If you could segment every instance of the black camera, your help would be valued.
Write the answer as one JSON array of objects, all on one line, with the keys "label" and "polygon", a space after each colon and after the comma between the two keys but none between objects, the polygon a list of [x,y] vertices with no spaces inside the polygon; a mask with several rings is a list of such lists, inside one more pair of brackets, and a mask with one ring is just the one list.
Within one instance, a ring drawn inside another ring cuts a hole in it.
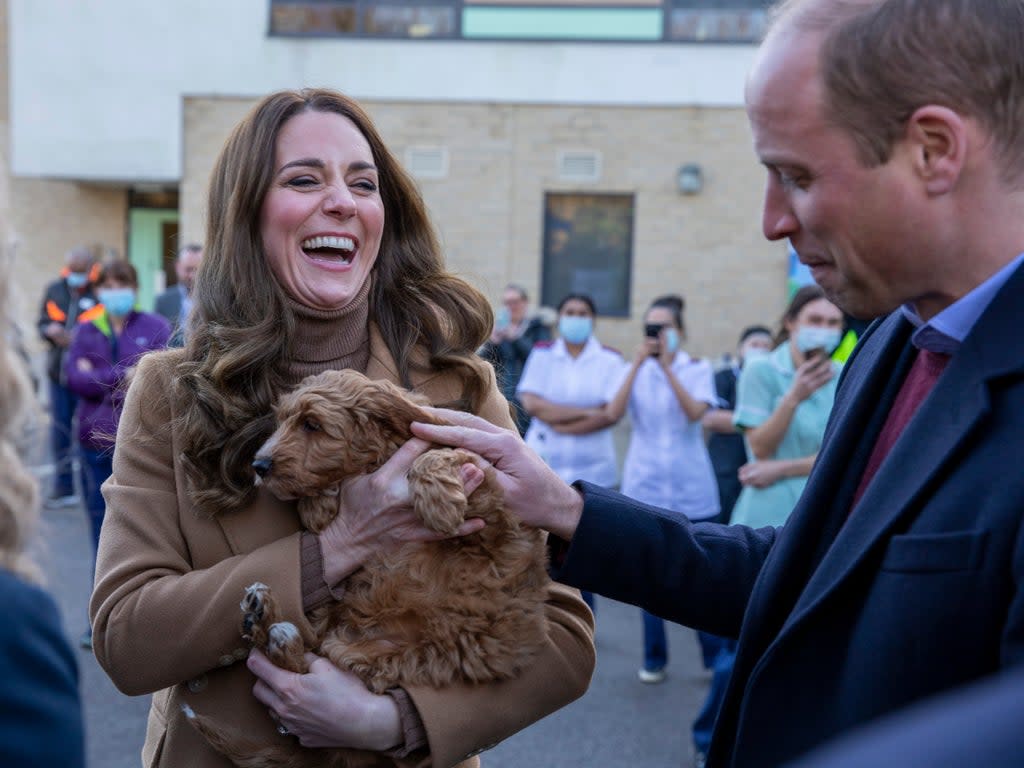
[{"label": "black camera", "polygon": [[653,338],[657,339],[659,336],[663,325],[659,324],[646,324],[644,330],[645,336],[649,338]]}]

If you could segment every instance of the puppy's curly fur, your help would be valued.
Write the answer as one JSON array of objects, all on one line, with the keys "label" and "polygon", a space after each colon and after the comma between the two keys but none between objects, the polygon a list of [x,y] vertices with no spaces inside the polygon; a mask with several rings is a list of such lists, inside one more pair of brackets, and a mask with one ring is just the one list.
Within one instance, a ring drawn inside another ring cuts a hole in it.
[{"label": "puppy's curly fur", "polygon": [[[409,543],[375,557],[345,581],[343,598],[315,610],[309,617],[319,642],[313,649],[339,667],[353,671],[376,693],[401,685],[444,687],[458,682],[479,683],[516,676],[545,642],[546,553],[541,532],[522,525],[504,511],[501,492],[489,468],[483,485],[467,498],[458,471],[472,456],[461,449],[436,448],[416,459],[408,478],[414,508],[428,528],[451,535],[468,516],[484,518],[487,527],[469,536],[424,543]],[[254,463],[265,486],[279,498],[297,498],[301,521],[310,531],[321,532],[338,513],[338,490],[343,480],[378,469],[410,436],[411,421],[438,422],[420,406],[426,402],[386,381],[373,381],[354,371],[330,371],[305,379],[295,391],[282,397],[275,409],[278,427],[260,450]],[[348,768],[395,764],[379,755],[351,750],[306,750],[293,742],[256,748],[250,741],[226,733],[207,717],[190,716],[210,743],[240,766],[267,768],[286,766],[332,766]],[[293,624],[277,621],[277,608],[268,587],[254,583],[243,600],[243,633],[278,665],[299,672],[306,671],[302,638]]]}]

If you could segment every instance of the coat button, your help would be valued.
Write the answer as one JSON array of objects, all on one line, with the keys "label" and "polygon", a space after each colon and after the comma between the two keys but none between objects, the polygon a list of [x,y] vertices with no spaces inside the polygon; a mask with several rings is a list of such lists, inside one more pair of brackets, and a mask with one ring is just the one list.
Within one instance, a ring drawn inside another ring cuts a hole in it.
[{"label": "coat button", "polygon": [[200,676],[192,679],[187,682],[187,686],[190,692],[195,693],[202,692],[207,687],[208,681],[206,675],[200,675]]},{"label": "coat button", "polygon": [[236,660],[234,656],[230,654],[226,654],[220,657],[219,662],[220,666],[225,667],[232,665]]},{"label": "coat button", "polygon": [[249,654],[249,649],[245,648],[236,648],[233,653],[234,658],[239,661],[248,658]]}]

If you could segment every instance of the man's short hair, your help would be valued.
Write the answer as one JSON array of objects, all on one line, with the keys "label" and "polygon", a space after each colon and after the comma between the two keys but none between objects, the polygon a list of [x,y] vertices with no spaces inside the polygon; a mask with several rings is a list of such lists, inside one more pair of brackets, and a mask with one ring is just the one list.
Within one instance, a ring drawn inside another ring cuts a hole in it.
[{"label": "man's short hair", "polygon": [[193,243],[189,243],[179,249],[177,255],[177,259],[182,259],[187,253],[201,253],[203,249],[201,244]]},{"label": "man's short hair", "polygon": [[894,143],[903,136],[908,118],[921,106],[939,104],[978,121],[992,137],[1006,181],[1015,181],[1024,174],[1024,0],[787,0],[776,7],[769,35],[779,28],[822,33],[820,68],[825,95],[824,116],[854,137],[863,162],[870,167],[888,162]]}]

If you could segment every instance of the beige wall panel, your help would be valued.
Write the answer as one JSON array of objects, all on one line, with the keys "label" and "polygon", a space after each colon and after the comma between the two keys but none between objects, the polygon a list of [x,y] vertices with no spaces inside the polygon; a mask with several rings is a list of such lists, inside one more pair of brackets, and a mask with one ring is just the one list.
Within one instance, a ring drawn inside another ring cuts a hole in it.
[{"label": "beige wall panel", "polygon": [[[753,155],[747,120],[741,108],[562,107],[558,106],[382,102],[364,102],[394,154],[403,162],[409,147],[442,147],[449,153],[447,177],[417,180],[438,231],[450,269],[472,281],[495,303],[505,282],[521,282],[535,299],[540,291],[544,192],[610,192],[634,194],[634,237],[631,318],[602,318],[598,329],[601,339],[631,355],[639,336],[643,309],[655,295],[671,291],[686,296],[690,352],[714,356],[731,349],[742,326],[756,322],[772,324],[781,313],[786,291],[786,247],[763,240],[759,217],[764,174]],[[253,100],[194,97],[186,100],[184,135],[185,176],[182,181],[182,231],[187,238],[202,238],[206,187],[211,166],[231,128],[245,113]],[[559,150],[597,150],[602,158],[602,176],[592,183],[566,183],[556,175]],[[676,190],[676,170],[689,161],[702,165],[705,183],[702,194],[685,197]]]}]

